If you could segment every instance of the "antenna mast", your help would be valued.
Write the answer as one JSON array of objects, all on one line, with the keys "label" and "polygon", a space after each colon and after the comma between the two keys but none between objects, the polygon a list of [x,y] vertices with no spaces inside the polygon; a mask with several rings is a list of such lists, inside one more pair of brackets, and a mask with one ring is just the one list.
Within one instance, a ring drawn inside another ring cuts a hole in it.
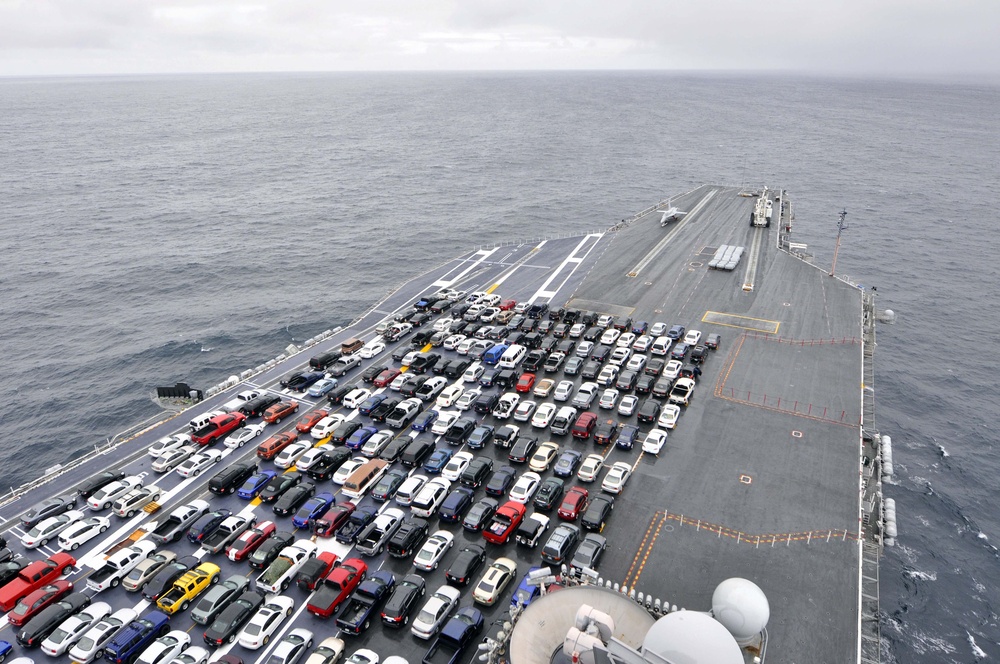
[{"label": "antenna mast", "polygon": [[833,262],[830,273],[830,276],[834,276],[836,263],[840,245],[842,232],[847,228],[845,225],[845,221],[847,214],[846,208],[839,214],[838,231],[834,255],[833,256]]}]

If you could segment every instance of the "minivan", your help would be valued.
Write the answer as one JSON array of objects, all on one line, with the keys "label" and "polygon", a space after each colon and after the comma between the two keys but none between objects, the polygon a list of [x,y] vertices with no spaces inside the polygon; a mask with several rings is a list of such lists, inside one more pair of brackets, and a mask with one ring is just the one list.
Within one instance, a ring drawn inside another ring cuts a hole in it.
[{"label": "minivan", "polygon": [[349,355],[354,353],[361,349],[364,345],[363,340],[353,337],[342,342],[340,351],[342,355]]},{"label": "minivan", "polygon": [[332,350],[313,357],[309,361],[309,366],[313,369],[319,371],[324,371],[337,360],[341,357],[342,353],[338,351]]},{"label": "minivan", "polygon": [[[506,344],[497,344],[490,347],[482,353],[482,360],[485,365],[497,365],[503,356],[509,348]],[[474,354],[476,351],[474,346],[474,350],[469,354]]]},{"label": "minivan", "polygon": [[524,358],[527,353],[527,348],[522,345],[511,345],[502,355],[499,360],[498,366],[503,369],[514,369]]},{"label": "minivan", "polygon": [[213,493],[222,495],[234,493],[248,478],[258,471],[258,465],[254,463],[237,463],[226,468],[214,475],[209,482],[209,490]]},{"label": "minivan", "polygon": [[369,461],[350,475],[343,485],[342,490],[343,494],[354,499],[359,499],[383,476],[389,465],[387,461],[380,459],[374,459]]},{"label": "minivan", "polygon": [[400,457],[400,461],[404,466],[415,467],[423,463],[426,459],[434,450],[435,446],[433,440],[417,438],[413,440],[407,446]]}]

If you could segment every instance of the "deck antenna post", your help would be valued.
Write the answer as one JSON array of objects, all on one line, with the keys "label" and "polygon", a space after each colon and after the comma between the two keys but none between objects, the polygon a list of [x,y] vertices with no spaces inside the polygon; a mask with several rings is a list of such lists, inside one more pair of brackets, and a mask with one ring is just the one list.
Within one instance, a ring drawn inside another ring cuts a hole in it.
[{"label": "deck antenna post", "polygon": [[830,276],[834,276],[836,263],[840,245],[842,232],[847,228],[845,225],[845,221],[847,214],[846,208],[839,215],[837,240],[836,241],[835,251],[833,257],[833,262],[830,273]]}]

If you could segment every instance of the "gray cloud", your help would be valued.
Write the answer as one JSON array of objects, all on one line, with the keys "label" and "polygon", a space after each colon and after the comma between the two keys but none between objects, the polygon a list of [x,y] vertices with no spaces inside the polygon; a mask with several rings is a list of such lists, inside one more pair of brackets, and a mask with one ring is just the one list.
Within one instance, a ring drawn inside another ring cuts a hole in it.
[{"label": "gray cloud", "polygon": [[1000,47],[994,33],[1000,21],[1000,3],[995,0],[840,0],[824,3],[778,0],[765,4],[731,0],[682,1],[678,0],[477,0],[375,0],[363,3],[325,0],[262,0],[247,2],[219,0],[0,0],[0,75],[163,72],[397,69],[482,69],[649,68],[662,69],[778,69],[840,74],[907,75],[962,73],[996,75],[1000,69]]}]

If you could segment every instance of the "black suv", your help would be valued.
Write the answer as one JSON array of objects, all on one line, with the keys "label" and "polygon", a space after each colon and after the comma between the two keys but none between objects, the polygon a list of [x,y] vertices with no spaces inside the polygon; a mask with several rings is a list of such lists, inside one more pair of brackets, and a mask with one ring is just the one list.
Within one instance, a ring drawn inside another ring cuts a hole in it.
[{"label": "black suv", "polygon": [[427,521],[421,518],[411,517],[404,521],[390,539],[387,546],[387,550],[392,557],[405,558],[413,555],[422,544],[427,535],[429,527]]},{"label": "black suv", "polygon": [[391,596],[384,606],[381,612],[381,617],[384,623],[393,627],[402,627],[409,623],[409,614],[413,611],[421,597],[425,595],[425,580],[417,574],[408,574],[395,587]]}]

